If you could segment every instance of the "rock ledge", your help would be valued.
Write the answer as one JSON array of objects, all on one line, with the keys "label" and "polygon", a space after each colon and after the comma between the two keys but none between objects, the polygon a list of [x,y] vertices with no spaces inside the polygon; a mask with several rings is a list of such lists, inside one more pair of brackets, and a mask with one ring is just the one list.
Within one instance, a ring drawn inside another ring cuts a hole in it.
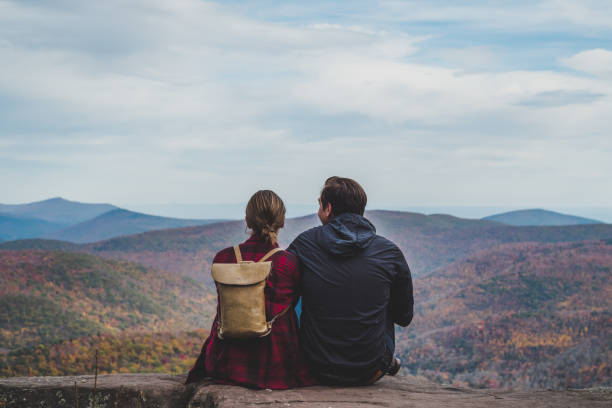
[{"label": "rock ledge", "polygon": [[[349,388],[320,386],[283,391],[251,390],[240,387],[217,385],[207,382],[187,386],[183,385],[185,377],[160,374],[116,374],[99,376],[95,392],[95,408],[129,407],[142,408],[148,407],[165,408],[289,407],[322,407],[326,408],[357,407],[470,407],[479,408],[526,407],[532,408],[549,407],[612,407],[612,390],[605,388],[585,390],[545,391],[477,390],[472,389],[440,386],[422,379],[411,377],[385,378],[374,386]],[[0,408],[35,408],[70,407],[94,408],[94,376],[68,376],[64,377],[24,377],[0,379]]]}]

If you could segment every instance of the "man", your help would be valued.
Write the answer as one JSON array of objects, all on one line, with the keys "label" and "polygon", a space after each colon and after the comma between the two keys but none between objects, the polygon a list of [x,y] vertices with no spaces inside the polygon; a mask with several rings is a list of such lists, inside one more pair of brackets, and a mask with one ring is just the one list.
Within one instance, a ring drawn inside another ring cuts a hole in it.
[{"label": "man", "polygon": [[394,375],[399,369],[400,361],[393,357],[395,344],[394,323],[406,327],[411,322],[413,314],[413,294],[410,270],[400,249],[389,240],[377,235],[375,227],[363,216],[367,200],[366,192],[355,180],[331,176],[326,182],[319,199],[319,217],[323,225],[309,230],[298,236],[287,249],[299,258],[302,271],[302,307],[300,337],[301,345],[320,381],[327,384],[348,385],[372,384],[387,373]]}]

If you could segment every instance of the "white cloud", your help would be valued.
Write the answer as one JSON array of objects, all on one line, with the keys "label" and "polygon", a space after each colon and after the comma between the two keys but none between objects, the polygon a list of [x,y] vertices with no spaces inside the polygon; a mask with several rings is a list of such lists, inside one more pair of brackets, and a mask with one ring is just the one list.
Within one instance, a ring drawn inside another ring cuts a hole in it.
[{"label": "white cloud", "polygon": [[575,70],[585,72],[612,81],[612,51],[600,48],[580,52],[568,58],[562,59],[562,63],[566,66]]},{"label": "white cloud", "polygon": [[[170,122],[188,121],[201,130],[187,133],[202,134],[204,129],[226,128],[235,122],[241,127],[257,126],[257,117],[296,104],[304,104],[318,111],[329,113],[356,113],[393,122],[414,121],[445,123],[466,115],[483,114],[506,109],[534,95],[557,91],[605,93],[610,89],[595,82],[552,72],[536,72],[466,73],[461,70],[414,63],[408,57],[416,51],[420,38],[412,38],[400,33],[375,31],[363,27],[323,24],[301,27],[259,22],[231,14],[221,7],[207,3],[186,1],[139,3],[120,19],[138,26],[139,38],[150,39],[124,56],[121,45],[114,59],[91,58],[79,48],[63,43],[44,49],[10,46],[1,48],[2,59],[13,62],[3,70],[0,88],[24,98],[47,101],[93,123],[129,123],[147,128],[142,122],[154,123],[160,131]],[[591,57],[580,53],[567,63],[575,66],[589,64],[591,71],[605,69],[601,56]],[[84,20],[98,21],[100,14],[110,16],[116,5],[78,9]],[[37,21],[25,7],[22,18]],[[103,30],[87,33],[99,41]],[[186,131],[179,125],[170,126],[169,132]],[[476,60],[483,57],[482,49],[472,48],[469,53],[479,50]],[[68,12],[58,24],[75,17]],[[592,59],[598,60],[599,68],[593,66]]]},{"label": "white cloud", "polygon": [[[571,168],[561,189],[569,196],[594,183],[570,184],[595,172],[612,171],[596,152],[611,148],[609,139],[612,84],[609,80],[609,51],[595,49],[576,54],[562,63],[596,77],[569,72],[506,69],[489,46],[459,44],[431,53],[444,59],[444,65],[418,59],[432,33],[408,34],[395,26],[381,29],[389,20],[424,21],[457,21],[482,27],[514,27],[542,24],[551,26],[565,20],[584,27],[590,17],[598,28],[607,27],[605,6],[597,7],[598,17],[587,7],[566,2],[538,2],[524,8],[505,6],[435,6],[422,3],[385,3],[371,25],[360,22],[270,22],[237,13],[230,6],[192,0],[142,1],[129,2],[63,2],[58,5],[0,2],[0,61],[7,61],[0,70],[0,119],[7,126],[0,133],[1,155],[4,159],[0,181],[25,201],[40,198],[31,194],[66,195],[84,200],[131,202],[207,202],[229,202],[241,199],[264,180],[288,195],[288,202],[310,202],[325,176],[336,174],[358,177],[380,202],[443,203],[465,204],[469,202],[507,203],[546,195],[534,186],[522,190],[521,180],[537,173],[533,180],[544,183]],[[595,200],[612,200],[609,190],[592,188]],[[462,193],[462,181],[471,183],[469,194]],[[491,63],[496,70],[469,69]],[[28,192],[22,188],[27,175]]]},{"label": "white cloud", "polygon": [[[338,54],[320,59],[309,66],[310,71],[318,73],[308,80],[296,85],[296,96],[324,112],[355,112],[393,122],[417,121],[432,125],[449,124],[468,116],[478,116],[485,120],[488,114],[504,114],[520,122],[532,107],[522,109],[515,106],[526,99],[548,92],[564,92],[566,103],[583,103],[592,101],[584,98],[585,93],[603,97],[612,91],[611,84],[553,72],[534,72],[524,71],[493,73],[465,73],[461,70],[395,61],[377,59],[356,55]],[[566,98],[573,95],[574,101]],[[563,117],[559,116],[558,120],[563,121]]]}]

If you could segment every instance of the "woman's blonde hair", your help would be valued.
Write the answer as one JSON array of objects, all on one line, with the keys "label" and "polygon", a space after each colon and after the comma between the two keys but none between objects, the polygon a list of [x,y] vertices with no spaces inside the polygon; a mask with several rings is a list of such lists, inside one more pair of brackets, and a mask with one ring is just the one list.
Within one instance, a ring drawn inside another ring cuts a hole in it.
[{"label": "woman's blonde hair", "polygon": [[251,197],[247,204],[245,220],[248,228],[252,230],[254,235],[257,235],[266,241],[273,244],[277,242],[279,229],[284,226],[285,216],[286,210],[283,202],[281,198],[271,190],[259,190]]}]

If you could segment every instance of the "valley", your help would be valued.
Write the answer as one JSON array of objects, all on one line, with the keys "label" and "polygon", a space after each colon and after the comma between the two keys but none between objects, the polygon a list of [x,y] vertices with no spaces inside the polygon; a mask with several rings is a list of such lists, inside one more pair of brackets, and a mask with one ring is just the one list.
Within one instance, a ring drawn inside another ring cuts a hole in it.
[{"label": "valley", "polygon": [[583,387],[587,384],[609,385],[612,369],[612,348],[609,340],[612,336],[612,241],[586,241],[575,243],[551,244],[528,243],[508,244],[480,252],[414,282],[416,313],[413,323],[409,328],[399,331],[398,344],[408,372],[423,375],[434,380],[479,387],[550,388],[556,389]]},{"label": "valley", "polygon": [[[490,220],[464,219],[447,215],[374,210],[365,213],[380,234],[394,241],[402,249],[412,270],[415,292],[415,319],[407,329],[398,329],[396,351],[404,362],[403,373],[427,377],[441,383],[489,388],[552,389],[610,386],[612,353],[612,225],[600,223],[551,226],[513,226]],[[209,272],[213,255],[221,249],[247,239],[244,221],[220,221],[212,223],[140,232],[87,243],[35,238],[0,243],[0,342],[4,350],[0,357],[0,376],[82,374],[91,370],[93,350],[100,350],[102,372],[185,372],[197,355],[215,312],[216,296]],[[283,247],[301,232],[319,224],[316,215],[288,219],[279,237]],[[132,217],[115,209],[113,213]]]}]

